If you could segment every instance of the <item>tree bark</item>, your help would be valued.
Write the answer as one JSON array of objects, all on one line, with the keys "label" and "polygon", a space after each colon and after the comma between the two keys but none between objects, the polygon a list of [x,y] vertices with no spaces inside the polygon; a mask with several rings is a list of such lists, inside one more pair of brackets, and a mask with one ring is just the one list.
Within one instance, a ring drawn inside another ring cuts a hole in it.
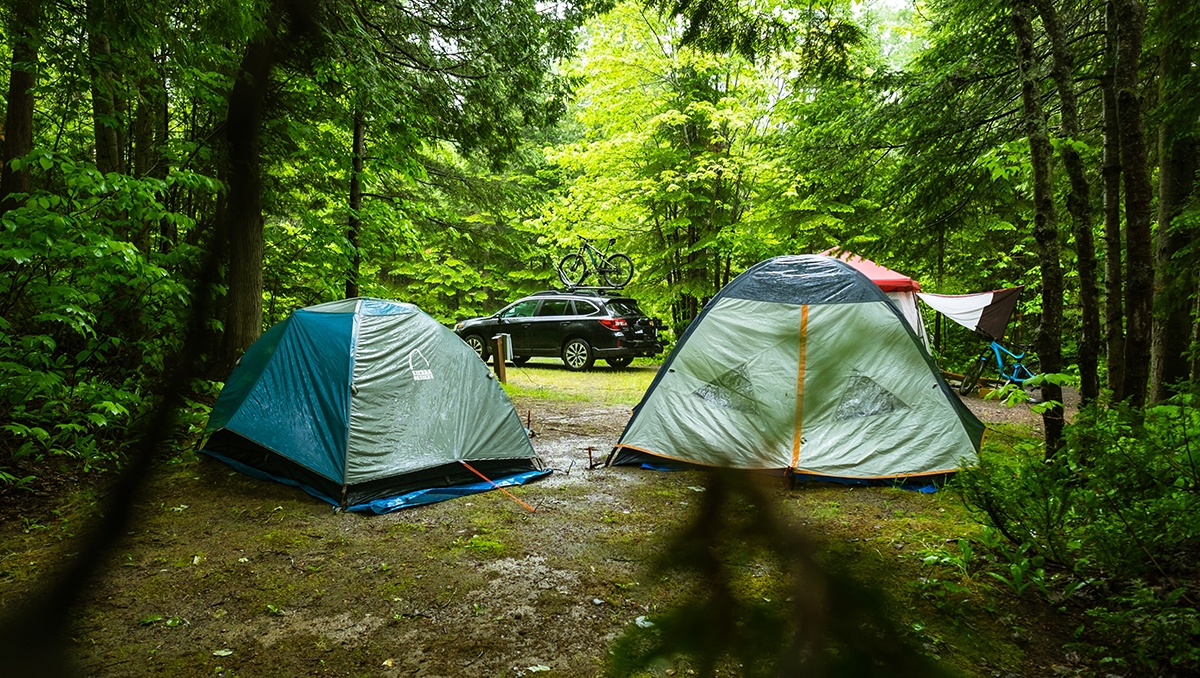
[{"label": "tree bark", "polygon": [[1142,48],[1145,18],[1145,9],[1139,0],[1115,0],[1117,27],[1117,61],[1114,69],[1125,198],[1127,284],[1125,298],[1126,335],[1124,395],[1134,407],[1142,407],[1146,402],[1149,377],[1151,335],[1153,316],[1153,257],[1151,223],[1152,194],[1138,82],[1138,67]]},{"label": "tree bark", "polygon": [[227,276],[228,298],[222,356],[222,365],[231,369],[240,356],[260,335],[262,330],[263,256],[263,218],[261,196],[260,135],[269,77],[275,53],[276,37],[279,21],[278,12],[272,12],[265,29],[249,42],[229,97],[225,127],[229,174],[227,205],[225,212],[229,260]]},{"label": "tree bark", "polygon": [[[162,151],[165,134],[165,121],[159,120],[165,116],[165,84],[159,72],[142,77],[138,89],[133,131],[134,142],[132,155],[133,175],[138,178],[165,178],[167,173]],[[144,255],[150,255],[152,234],[157,230],[161,235],[167,228],[165,220],[162,224],[142,223],[133,241]]]},{"label": "tree bark", "polygon": [[[1063,299],[1063,277],[1059,261],[1060,252],[1059,237],[1054,211],[1051,166],[1053,154],[1045,116],[1038,90],[1031,15],[1032,9],[1029,0],[1017,0],[1013,5],[1011,17],[1017,44],[1017,59],[1021,80],[1024,127],[1030,146],[1033,176],[1034,234],[1037,245],[1042,283],[1042,306],[1041,325],[1037,340],[1037,347],[1043,373],[1056,373],[1062,371],[1061,348],[1061,330]],[[1063,414],[1061,404],[1043,412],[1047,458],[1053,456],[1062,445]],[[1062,402],[1061,386],[1047,382],[1042,385],[1042,400]]]},{"label": "tree bark", "polygon": [[[157,66],[154,93],[154,103],[157,110],[155,117],[154,146],[156,163],[151,167],[151,174],[156,177],[165,179],[169,173],[168,159],[165,154],[169,140],[169,96],[167,92],[165,78],[165,62],[166,58],[165,54],[160,56]],[[164,253],[171,251],[178,243],[178,230],[174,221],[165,219],[160,222],[159,250]],[[177,193],[168,206],[173,211],[181,211]]]},{"label": "tree bark", "polygon": [[[1159,173],[1159,192],[1155,252],[1155,314],[1151,351],[1151,397],[1154,402],[1165,400],[1177,391],[1172,388],[1190,377],[1189,351],[1192,325],[1192,300],[1197,280],[1194,264],[1181,258],[1197,236],[1193,229],[1171,222],[1184,211],[1193,194],[1197,164],[1198,139],[1190,129],[1200,114],[1193,98],[1187,90],[1193,62],[1196,29],[1194,22],[1182,21],[1176,32],[1164,27],[1165,40],[1159,50],[1159,84],[1160,100],[1165,110],[1158,137]],[[1192,0],[1165,0],[1159,10],[1164,17],[1183,17],[1189,10]]]},{"label": "tree bark", "polygon": [[1074,63],[1054,3],[1050,0],[1033,0],[1052,47],[1053,65],[1051,73],[1059,92],[1061,115],[1061,129],[1064,140],[1060,152],[1071,186],[1067,199],[1067,209],[1070,214],[1077,258],[1080,286],[1081,334],[1078,363],[1081,379],[1080,399],[1085,403],[1095,402],[1099,394],[1098,368],[1100,337],[1100,305],[1097,281],[1097,266],[1092,222],[1090,188],[1080,153],[1073,144],[1081,136],[1074,76]]},{"label": "tree bark", "polygon": [[103,0],[88,0],[86,8],[88,29],[88,47],[91,77],[92,115],[97,169],[102,173],[123,172],[123,166],[115,99],[115,83],[111,69],[111,45],[104,27],[106,23],[106,10]]},{"label": "tree bark", "polygon": [[1120,141],[1114,68],[1116,59],[1116,25],[1114,0],[1106,2],[1106,56],[1107,66],[1101,77],[1103,106],[1103,165],[1102,169],[1105,260],[1105,331],[1106,361],[1108,369],[1107,382],[1114,402],[1124,401],[1125,347],[1124,316],[1124,290],[1122,256],[1121,207],[1120,185],[1121,173]]},{"label": "tree bark", "polygon": [[36,84],[37,74],[37,34],[39,26],[40,4],[39,0],[25,0],[14,7],[8,36],[12,43],[12,61],[5,119],[3,153],[0,162],[0,215],[23,204],[23,200],[12,197],[13,193],[28,193],[31,188],[29,171],[26,167],[15,171],[10,164],[13,159],[23,157],[33,150],[33,120],[35,100],[32,90]]},{"label": "tree bark", "polygon": [[349,195],[349,215],[347,231],[347,239],[350,250],[350,258],[345,287],[345,298],[359,297],[359,287],[358,282],[361,263],[361,254],[359,248],[359,235],[361,226],[360,211],[362,204],[362,190],[361,177],[363,170],[363,161],[365,153],[365,124],[362,110],[357,110],[354,115],[353,127],[352,166]]}]

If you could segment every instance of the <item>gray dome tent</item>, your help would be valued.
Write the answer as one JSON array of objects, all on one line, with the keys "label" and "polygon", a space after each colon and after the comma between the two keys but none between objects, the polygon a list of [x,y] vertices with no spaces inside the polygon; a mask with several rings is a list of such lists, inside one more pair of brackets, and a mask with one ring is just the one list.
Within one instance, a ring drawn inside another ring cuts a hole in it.
[{"label": "gray dome tent", "polygon": [[984,427],[949,388],[931,358],[898,309],[874,283],[846,263],[823,255],[780,256],[757,264],[729,283],[709,302],[680,339],[635,411],[609,459],[614,465],[672,461],[722,467],[783,470],[801,476],[859,482],[945,475],[976,459]]},{"label": "gray dome tent", "polygon": [[210,435],[202,451],[254,476],[294,485],[341,508],[379,513],[530,480],[547,475],[510,400],[473,351],[452,332],[411,304],[360,297],[297,310],[253,343],[232,373],[213,408],[207,428]]}]

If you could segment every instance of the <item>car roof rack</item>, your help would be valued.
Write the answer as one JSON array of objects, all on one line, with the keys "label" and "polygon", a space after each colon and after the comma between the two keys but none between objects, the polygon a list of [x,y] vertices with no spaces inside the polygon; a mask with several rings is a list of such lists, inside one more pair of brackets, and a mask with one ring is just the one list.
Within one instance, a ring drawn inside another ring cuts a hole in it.
[{"label": "car roof rack", "polygon": [[623,291],[623,287],[613,286],[568,286],[565,293],[598,296],[619,296]]},{"label": "car roof rack", "polygon": [[564,290],[543,290],[527,295],[533,297],[543,297],[565,295],[588,296],[594,297],[615,296],[623,296],[623,287],[580,286],[578,287],[569,287]]}]

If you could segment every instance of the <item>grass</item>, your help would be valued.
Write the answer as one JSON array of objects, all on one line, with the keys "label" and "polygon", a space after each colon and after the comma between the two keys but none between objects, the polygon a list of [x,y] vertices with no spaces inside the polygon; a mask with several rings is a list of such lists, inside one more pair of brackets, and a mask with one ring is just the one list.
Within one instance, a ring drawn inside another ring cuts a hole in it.
[{"label": "grass", "polygon": [[656,374],[657,366],[645,362],[639,358],[627,369],[613,369],[600,363],[591,371],[583,373],[569,371],[558,359],[535,358],[523,367],[508,366],[505,390],[510,396],[560,402],[588,403],[607,406],[620,405],[631,407],[638,403]]}]

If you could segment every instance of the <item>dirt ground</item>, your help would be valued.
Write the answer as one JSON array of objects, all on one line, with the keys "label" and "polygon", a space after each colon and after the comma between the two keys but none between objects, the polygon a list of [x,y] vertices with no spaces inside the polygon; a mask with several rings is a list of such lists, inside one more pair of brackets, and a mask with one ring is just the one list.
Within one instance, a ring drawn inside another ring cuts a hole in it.
[{"label": "dirt ground", "polygon": [[[83,676],[124,676],[592,676],[604,674],[610,647],[622,634],[651,622],[681,597],[681,583],[647,569],[669,536],[691,519],[707,480],[697,472],[660,473],[630,468],[590,468],[609,451],[623,429],[636,396],[590,397],[592,375],[565,375],[556,365],[534,363],[521,370],[539,393],[514,395],[514,403],[535,432],[534,447],[555,473],[542,482],[513,490],[536,514],[496,491],[378,517],[341,513],[293,488],[251,479],[218,462],[185,454],[159,467],[131,528],[78,612],[72,640]],[[969,591],[953,602],[931,596],[925,556],[977,529],[951,492],[928,495],[892,489],[812,484],[790,490],[781,482],[771,487],[783,515],[852,566],[853,574],[883,590],[898,621],[913,641],[963,675],[994,677],[1072,675],[1078,670],[1060,648],[1067,639],[1069,618],[1028,599],[998,606]],[[28,593],[68,553],[98,493],[81,486],[52,501],[35,501],[0,512],[0,606],[7,608]],[[972,397],[967,403],[983,420],[1037,425],[1037,417]],[[651,380],[655,367],[634,365],[623,388],[636,395]],[[686,675],[693,669],[685,656],[652,667],[648,675]],[[571,394],[552,393],[557,383],[575,383]]]}]

